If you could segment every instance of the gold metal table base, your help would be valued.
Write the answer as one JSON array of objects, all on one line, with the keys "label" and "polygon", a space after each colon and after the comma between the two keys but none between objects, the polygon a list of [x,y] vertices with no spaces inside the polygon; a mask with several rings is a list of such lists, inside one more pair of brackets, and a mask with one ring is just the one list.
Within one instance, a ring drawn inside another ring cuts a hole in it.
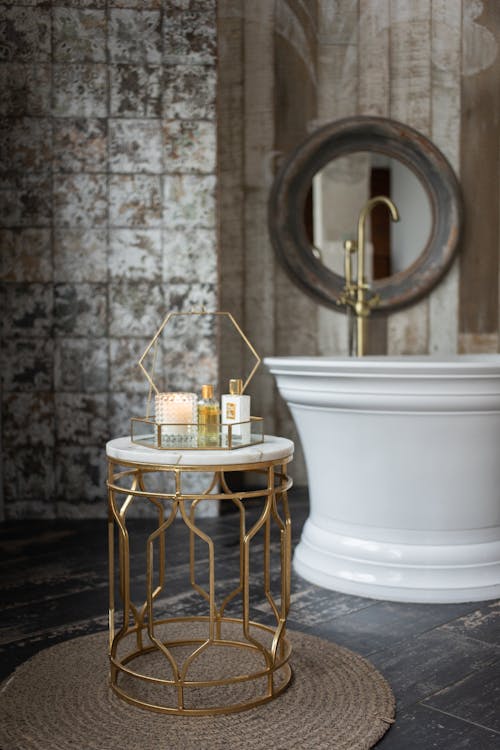
[{"label": "gold metal table base", "polygon": [[[168,714],[203,715],[237,712],[265,703],[283,692],[291,680],[290,645],[286,638],[286,620],[290,603],[291,531],[287,492],[292,483],[286,472],[287,459],[229,466],[181,466],[140,464],[108,458],[110,616],[109,623],[110,684],[117,696],[139,707]],[[229,570],[231,560],[222,560],[225,581],[230,580],[229,590],[216,580],[216,567],[222,564],[218,545],[195,516],[201,501],[234,503],[239,552],[235,556],[235,572]],[[137,549],[128,527],[128,511],[135,504],[154,506],[154,521],[144,549]],[[232,492],[225,471],[253,472],[266,479],[264,488]],[[209,486],[200,495],[182,491],[185,478],[201,472],[210,474]],[[187,538],[186,561],[171,562],[169,539],[183,531]],[[132,591],[131,559],[142,566],[143,589],[138,594],[137,581],[142,575],[135,575]],[[179,584],[185,574],[189,595],[170,592],[169,579],[175,577],[177,592],[186,590]],[[186,603],[187,612],[174,617],[171,602]],[[152,477],[168,486],[154,492],[146,485]],[[255,621],[261,612],[266,623]],[[249,516],[247,505],[250,500],[253,509]]]}]

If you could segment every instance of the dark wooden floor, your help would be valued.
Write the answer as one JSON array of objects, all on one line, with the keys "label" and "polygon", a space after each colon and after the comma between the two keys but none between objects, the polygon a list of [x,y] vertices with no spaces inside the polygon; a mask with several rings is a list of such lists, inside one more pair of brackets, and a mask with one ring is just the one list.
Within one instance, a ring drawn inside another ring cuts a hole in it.
[{"label": "dark wooden floor", "polygon": [[[443,605],[400,604],[363,598],[324,590],[293,575],[290,626],[332,640],[365,656],[384,674],[392,686],[397,700],[397,721],[378,746],[384,750],[428,750],[432,748],[452,750],[491,750],[500,748],[500,601]],[[101,520],[62,522],[7,522],[0,527],[2,620],[1,625],[1,678],[5,677],[19,664],[41,649],[60,641],[107,628],[108,573],[106,524]],[[202,521],[222,550],[228,563],[238,556],[237,528],[231,515]],[[184,606],[181,572],[186,568],[181,534],[171,550],[171,590],[176,594],[168,607]],[[307,500],[303,491],[294,490],[290,497],[295,544],[307,513]],[[147,520],[130,521],[138,550],[151,527]],[[142,590],[145,572],[137,566],[140,554],[132,549],[132,571],[135,588]]]}]

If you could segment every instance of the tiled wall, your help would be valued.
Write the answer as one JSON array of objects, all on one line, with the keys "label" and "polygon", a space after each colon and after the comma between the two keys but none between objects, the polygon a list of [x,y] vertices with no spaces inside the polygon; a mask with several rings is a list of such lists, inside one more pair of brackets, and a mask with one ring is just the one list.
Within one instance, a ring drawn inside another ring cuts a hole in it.
[{"label": "tiled wall", "polygon": [[[147,391],[135,363],[167,311],[217,307],[217,262],[215,216],[216,129],[215,124],[216,54],[215,0],[68,0],[26,3],[0,2],[0,239],[3,489],[5,517],[102,516],[105,502],[103,448],[108,438],[128,432],[129,415],[143,413]],[[195,364],[184,363],[185,347],[179,341],[171,386],[182,387],[184,374],[193,386],[201,376]],[[209,330],[202,344],[216,378],[215,347]]]}]

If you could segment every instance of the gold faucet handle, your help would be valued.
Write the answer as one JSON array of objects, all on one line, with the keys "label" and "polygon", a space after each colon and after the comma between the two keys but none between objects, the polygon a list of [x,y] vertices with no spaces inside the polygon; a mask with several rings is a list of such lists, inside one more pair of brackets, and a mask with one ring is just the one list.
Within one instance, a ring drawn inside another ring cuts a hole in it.
[{"label": "gold faucet handle", "polygon": [[354,288],[352,278],[353,277],[352,270],[352,256],[357,250],[357,244],[352,240],[349,239],[344,241],[344,249],[345,253],[344,258],[345,293],[350,297],[354,292]]},{"label": "gold faucet handle", "polygon": [[381,300],[380,295],[376,292],[368,301],[368,305],[370,309],[371,309],[379,305]]},{"label": "gold faucet handle", "polygon": [[355,287],[347,288],[345,286],[344,290],[336,301],[336,304],[339,306],[354,307],[355,303]]}]

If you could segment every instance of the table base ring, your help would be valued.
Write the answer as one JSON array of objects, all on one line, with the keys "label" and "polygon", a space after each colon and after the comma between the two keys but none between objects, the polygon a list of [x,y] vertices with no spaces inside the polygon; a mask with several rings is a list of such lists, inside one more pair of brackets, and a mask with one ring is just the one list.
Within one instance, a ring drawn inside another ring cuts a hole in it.
[{"label": "table base ring", "polygon": [[[111,687],[118,696],[133,705],[162,713],[182,715],[212,715],[246,710],[272,700],[285,690],[292,678],[292,670],[288,663],[292,649],[284,634],[280,639],[274,661],[270,648],[256,639],[257,634],[271,640],[275,633],[275,629],[257,622],[250,622],[247,630],[251,640],[246,639],[243,631],[244,621],[238,618],[221,618],[219,624],[221,629],[230,631],[231,637],[221,637],[210,640],[199,636],[162,640],[162,644],[169,652],[180,649],[195,649],[190,653],[212,650],[212,662],[214,650],[230,649],[231,659],[223,659],[223,663],[229,663],[231,673],[211,679],[206,678],[206,664],[202,669],[203,679],[197,679],[181,673],[177,679],[160,678],[146,673],[137,672],[133,669],[149,659],[149,669],[158,675],[158,663],[162,661],[169,668],[168,658],[144,633],[148,643],[121,656],[116,654],[128,639],[138,643],[138,629],[142,641],[144,626],[139,629],[135,626],[124,633],[118,633],[114,640],[111,658]],[[207,625],[209,617],[180,617],[156,621],[154,626],[182,626],[184,632],[191,625]],[[243,674],[238,672],[238,656],[242,656],[243,670],[252,662],[252,671]],[[219,689],[226,692],[222,705],[214,704],[214,695]],[[209,705],[199,705],[205,696]],[[236,640],[238,634],[243,640]],[[192,659],[189,672],[194,663]]]}]

